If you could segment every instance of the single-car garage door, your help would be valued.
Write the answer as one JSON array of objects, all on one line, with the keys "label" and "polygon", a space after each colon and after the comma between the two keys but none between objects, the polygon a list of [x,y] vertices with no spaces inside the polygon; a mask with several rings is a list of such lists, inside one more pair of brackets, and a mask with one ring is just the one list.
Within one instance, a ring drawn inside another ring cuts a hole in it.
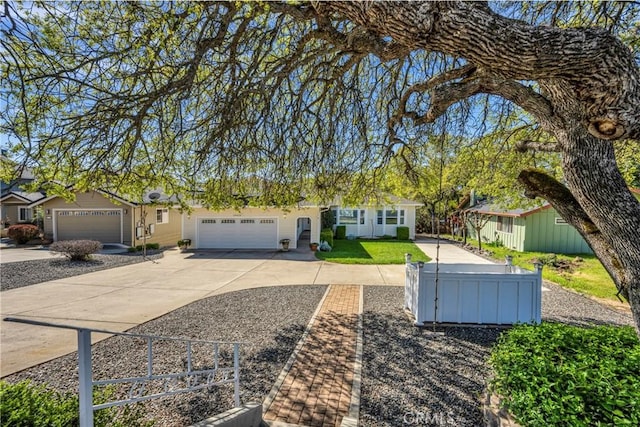
[{"label": "single-car garage door", "polygon": [[198,221],[198,234],[199,238],[198,245],[199,248],[227,249],[272,249],[278,247],[277,236],[277,220],[273,218],[200,218]]},{"label": "single-car garage door", "polygon": [[83,239],[96,240],[105,243],[122,243],[122,214],[121,210],[113,209],[115,210],[60,210],[56,212],[56,240],[70,240]]}]

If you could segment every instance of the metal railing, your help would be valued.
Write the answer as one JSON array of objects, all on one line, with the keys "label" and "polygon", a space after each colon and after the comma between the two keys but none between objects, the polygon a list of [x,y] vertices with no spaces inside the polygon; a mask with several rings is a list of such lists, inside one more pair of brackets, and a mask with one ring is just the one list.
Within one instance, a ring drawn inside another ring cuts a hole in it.
[{"label": "metal railing", "polygon": [[[7,317],[5,321],[48,327],[75,330],[77,334],[79,379],[79,405],[80,427],[93,427],[94,411],[105,408],[127,404],[233,383],[234,387],[234,402],[236,407],[240,406],[239,390],[240,386],[240,374],[239,353],[241,342],[228,342],[199,340],[111,331],[38,321],[28,319]],[[91,333],[107,334],[146,341],[146,374],[122,378],[93,380]],[[185,344],[186,369],[177,372],[167,373],[154,373],[154,344],[163,341]],[[130,385],[126,398],[93,405],[93,387],[107,385]],[[194,365],[194,346],[210,348],[209,367],[197,369]],[[221,366],[221,350],[225,348],[233,348],[233,364],[229,366]]]}]

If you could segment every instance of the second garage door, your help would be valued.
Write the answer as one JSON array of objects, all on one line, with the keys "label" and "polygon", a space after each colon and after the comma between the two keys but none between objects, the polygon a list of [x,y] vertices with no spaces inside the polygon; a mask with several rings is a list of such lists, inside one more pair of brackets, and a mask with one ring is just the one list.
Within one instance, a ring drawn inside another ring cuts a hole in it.
[{"label": "second garage door", "polygon": [[199,238],[198,245],[199,248],[227,249],[273,249],[278,247],[277,234],[277,220],[273,218],[200,218],[198,221],[198,234]]},{"label": "second garage door", "polygon": [[122,243],[122,212],[117,209],[112,210],[62,210],[56,211],[56,240],[75,240],[82,239],[95,240],[105,243]]}]

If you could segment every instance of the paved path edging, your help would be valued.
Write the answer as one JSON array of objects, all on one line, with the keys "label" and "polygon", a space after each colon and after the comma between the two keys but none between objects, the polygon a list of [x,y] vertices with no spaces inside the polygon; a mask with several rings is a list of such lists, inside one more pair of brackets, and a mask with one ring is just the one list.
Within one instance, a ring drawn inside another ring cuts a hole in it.
[{"label": "paved path edging", "polygon": [[362,364],[362,329],[363,285],[330,285],[303,336],[264,403],[264,421],[273,427],[309,426],[318,427],[339,427],[343,425],[356,426],[359,413],[361,368]]}]

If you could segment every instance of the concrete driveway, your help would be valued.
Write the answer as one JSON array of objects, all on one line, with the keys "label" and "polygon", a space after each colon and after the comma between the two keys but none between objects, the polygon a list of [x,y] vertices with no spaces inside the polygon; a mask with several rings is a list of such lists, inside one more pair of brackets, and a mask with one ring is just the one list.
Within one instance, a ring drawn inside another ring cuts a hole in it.
[{"label": "concrete driveway", "polygon": [[[181,254],[177,249],[166,251],[162,259],[47,282],[2,292],[0,302],[0,313],[3,319],[8,316],[115,331],[123,331],[172,311],[189,303],[214,295],[250,288],[287,285],[352,284],[403,286],[405,273],[403,265],[344,265],[320,261],[308,250],[286,252],[262,251],[195,251]],[[39,327],[3,321],[0,326],[1,355],[0,376],[4,376],[77,350],[77,339],[75,331],[62,329]],[[440,246],[440,262],[489,263],[453,244],[442,242]],[[434,240],[416,241],[419,248],[433,259],[436,255],[436,245]],[[107,338],[104,334],[93,334],[94,342]],[[42,251],[43,256],[53,256],[47,251]]]},{"label": "concrete driveway", "polygon": [[48,259],[62,257],[62,255],[50,252],[48,248],[40,246],[26,247],[17,247],[10,245],[4,245],[0,250],[0,263],[7,263],[25,261],[43,259]]},{"label": "concrete driveway", "polygon": [[[1,317],[22,317],[46,322],[66,324],[116,331],[123,331],[172,311],[191,302],[214,295],[243,289],[268,286],[331,284],[403,285],[405,268],[401,265],[378,266],[373,264],[360,266],[333,264],[317,260],[310,251],[283,253],[264,251],[234,251],[181,253],[177,250],[170,250],[158,261],[135,264],[38,284],[2,292],[0,304]],[[10,322],[1,322],[1,377],[76,350],[77,339],[75,331],[33,326]],[[108,336],[93,334],[95,342]]]}]

